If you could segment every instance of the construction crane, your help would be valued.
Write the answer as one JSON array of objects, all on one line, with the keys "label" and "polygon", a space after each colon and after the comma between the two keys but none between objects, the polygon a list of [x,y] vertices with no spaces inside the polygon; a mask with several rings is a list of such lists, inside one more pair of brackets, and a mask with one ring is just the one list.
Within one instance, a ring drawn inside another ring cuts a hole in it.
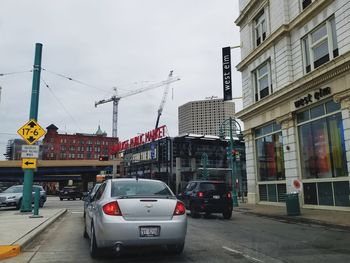
[{"label": "construction crane", "polygon": [[[158,128],[160,117],[162,113],[165,103],[166,103],[167,95],[169,91],[170,83],[169,83],[165,85],[163,96],[159,107],[158,112],[155,128]],[[169,74],[168,79],[170,79],[172,78],[173,70],[171,70]]]},{"label": "construction crane", "polygon": [[178,77],[173,77],[171,73],[169,76],[167,80],[157,83],[141,88],[134,90],[119,96],[117,93],[117,88],[114,88],[115,93],[111,98],[102,100],[95,102],[95,107],[99,106],[98,105],[110,102],[113,102],[113,112],[112,131],[112,137],[117,137],[118,112],[118,106],[120,99],[134,95],[146,91],[160,87],[165,85],[169,85],[169,84],[177,81],[181,79]]}]

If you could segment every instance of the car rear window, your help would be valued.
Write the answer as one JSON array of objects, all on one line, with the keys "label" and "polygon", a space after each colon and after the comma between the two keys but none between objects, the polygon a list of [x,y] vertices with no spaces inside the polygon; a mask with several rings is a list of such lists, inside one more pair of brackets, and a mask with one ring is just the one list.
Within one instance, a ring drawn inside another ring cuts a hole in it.
[{"label": "car rear window", "polygon": [[204,182],[200,184],[200,191],[208,192],[212,192],[223,193],[227,192],[227,185],[223,183],[222,183]]},{"label": "car rear window", "polygon": [[173,196],[172,192],[169,189],[164,183],[156,181],[148,181],[137,180],[133,181],[116,181],[112,182],[111,195],[112,197],[123,196],[127,197],[146,196]]}]

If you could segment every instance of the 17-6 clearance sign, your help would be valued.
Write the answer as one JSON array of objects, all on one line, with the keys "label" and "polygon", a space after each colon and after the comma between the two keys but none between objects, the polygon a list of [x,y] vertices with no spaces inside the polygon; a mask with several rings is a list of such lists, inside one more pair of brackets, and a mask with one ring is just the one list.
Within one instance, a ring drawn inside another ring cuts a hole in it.
[{"label": "17-6 clearance sign", "polygon": [[30,120],[20,128],[17,132],[29,145],[33,144],[41,138],[46,133],[44,129],[33,119],[31,120]]}]

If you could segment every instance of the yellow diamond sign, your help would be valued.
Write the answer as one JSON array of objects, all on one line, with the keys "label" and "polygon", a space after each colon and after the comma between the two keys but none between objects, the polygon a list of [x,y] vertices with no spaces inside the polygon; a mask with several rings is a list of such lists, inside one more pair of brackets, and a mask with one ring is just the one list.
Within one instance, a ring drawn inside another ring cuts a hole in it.
[{"label": "yellow diamond sign", "polygon": [[17,131],[18,134],[29,144],[33,144],[41,138],[46,133],[44,129],[33,119],[31,120],[30,120]]}]

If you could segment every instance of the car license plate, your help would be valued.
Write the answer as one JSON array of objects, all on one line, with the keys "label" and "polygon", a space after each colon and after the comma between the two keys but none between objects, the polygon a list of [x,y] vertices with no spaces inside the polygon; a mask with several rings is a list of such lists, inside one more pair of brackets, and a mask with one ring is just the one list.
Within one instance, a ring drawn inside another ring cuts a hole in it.
[{"label": "car license plate", "polygon": [[213,195],[213,199],[220,199],[220,196],[218,195]]},{"label": "car license plate", "polygon": [[158,226],[141,226],[140,229],[140,237],[156,237],[160,235],[160,227]]}]

